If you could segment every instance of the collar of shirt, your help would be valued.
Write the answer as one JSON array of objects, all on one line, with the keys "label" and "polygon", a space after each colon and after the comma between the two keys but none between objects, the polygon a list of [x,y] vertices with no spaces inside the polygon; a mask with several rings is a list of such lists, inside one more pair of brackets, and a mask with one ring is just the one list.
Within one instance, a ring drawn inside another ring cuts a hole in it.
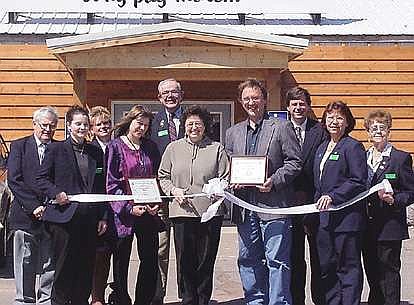
[{"label": "collar of shirt", "polygon": [[378,160],[376,164],[373,164],[372,159],[373,157],[374,147],[369,148],[367,152],[367,163],[375,172],[379,164],[383,159],[385,157],[390,157],[392,146],[390,143],[387,143],[384,149],[381,153],[380,159]]},{"label": "collar of shirt", "polygon": [[[179,120],[181,118],[182,114],[183,111],[181,106],[180,106],[175,110],[174,115],[174,120]],[[165,107],[166,117],[167,115],[167,120],[170,120],[170,111],[169,113]]]},{"label": "collar of shirt", "polygon": [[106,146],[108,143],[108,142],[106,143],[102,142],[97,136],[96,139],[98,143],[104,152],[105,152]]},{"label": "collar of shirt", "polygon": [[37,138],[36,135],[33,134],[34,140],[35,138],[36,146],[39,147],[40,147],[41,144],[47,144],[51,143],[51,141],[44,143],[41,142],[40,139]]},{"label": "collar of shirt", "polygon": [[291,120],[292,123],[295,129],[297,128],[295,127],[300,127],[301,129],[301,131],[305,131],[306,129],[307,119],[306,117],[303,123],[299,125],[293,120]]}]

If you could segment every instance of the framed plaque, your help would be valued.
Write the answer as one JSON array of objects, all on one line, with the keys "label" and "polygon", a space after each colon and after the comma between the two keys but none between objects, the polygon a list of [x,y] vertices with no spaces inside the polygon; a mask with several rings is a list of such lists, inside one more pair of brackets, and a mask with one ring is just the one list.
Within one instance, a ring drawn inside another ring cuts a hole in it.
[{"label": "framed plaque", "polygon": [[156,203],[161,203],[162,201],[158,185],[156,178],[136,178],[134,179],[128,179],[128,180],[132,194],[137,197],[134,200],[135,203],[143,204]]},{"label": "framed plaque", "polygon": [[253,185],[261,185],[266,181],[267,177],[267,156],[231,156],[230,171],[230,184]]}]

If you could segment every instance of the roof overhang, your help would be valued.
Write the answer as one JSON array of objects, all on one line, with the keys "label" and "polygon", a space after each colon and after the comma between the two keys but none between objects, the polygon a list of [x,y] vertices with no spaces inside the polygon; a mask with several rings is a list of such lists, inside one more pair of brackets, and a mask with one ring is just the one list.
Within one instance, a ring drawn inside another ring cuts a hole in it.
[{"label": "roof overhang", "polygon": [[[87,68],[85,54],[89,56],[116,56],[113,50],[117,50],[118,54],[124,49],[143,51],[141,47],[147,47],[152,44],[169,40],[184,40],[197,42],[198,50],[187,43],[181,47],[176,45],[176,53],[171,54],[172,50],[167,47],[163,49],[158,48],[159,52],[167,52],[160,64],[155,60],[151,63],[137,62],[137,67],[147,68],[152,67],[177,67],[180,60],[186,63],[197,61],[195,57],[199,54],[200,61],[197,66],[202,67],[207,59],[206,67],[232,67],[233,58],[227,66],[221,57],[216,64],[211,58],[215,56],[220,57],[220,52],[237,58],[239,51],[247,68],[250,67],[248,61],[253,60],[252,66],[259,67],[261,62],[268,68],[278,68],[279,63],[271,58],[279,55],[279,61],[286,61],[285,67],[288,61],[300,55],[308,45],[308,40],[304,39],[285,36],[272,35],[254,32],[237,30],[219,26],[205,25],[182,22],[165,23],[146,25],[122,30],[49,39],[46,42],[50,52],[54,54],[70,69]],[[204,48],[209,48],[207,52],[210,52],[208,59],[203,58],[203,49],[199,42],[204,43]],[[150,54],[158,49],[151,50],[147,49],[142,55]],[[254,52],[262,57],[254,61]],[[122,57],[117,61],[122,67]],[[179,54],[180,58],[173,58]],[[113,54],[108,55],[111,49]],[[107,65],[102,68],[111,68]],[[182,67],[186,67],[185,63]]]}]

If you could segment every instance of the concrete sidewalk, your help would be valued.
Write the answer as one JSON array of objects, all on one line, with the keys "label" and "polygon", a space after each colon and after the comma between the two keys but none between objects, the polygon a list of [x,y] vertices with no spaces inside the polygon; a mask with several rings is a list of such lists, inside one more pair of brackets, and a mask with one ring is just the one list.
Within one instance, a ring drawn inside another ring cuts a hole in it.
[{"label": "concrete sidewalk", "polygon": [[[215,279],[213,296],[211,303],[217,303],[225,305],[239,305],[244,304],[243,299],[243,294],[237,268],[237,233],[235,227],[223,227],[222,231],[220,247],[215,268]],[[403,243],[402,274],[402,300],[404,305],[414,304],[414,240],[408,240]],[[0,305],[9,305],[13,304],[14,290],[14,283],[12,278],[6,278],[8,273],[4,270],[0,270]],[[167,290],[166,302],[170,304],[178,303],[177,288],[175,277],[176,273],[175,264],[174,249],[172,248],[170,254],[170,270]],[[131,258],[131,262],[129,278],[129,288],[132,296],[139,263],[134,246],[133,254]],[[365,281],[362,301],[366,303],[367,297],[367,286]],[[313,304],[309,298],[309,285],[307,288],[307,304]],[[414,237],[414,230],[410,228],[410,235]]]}]

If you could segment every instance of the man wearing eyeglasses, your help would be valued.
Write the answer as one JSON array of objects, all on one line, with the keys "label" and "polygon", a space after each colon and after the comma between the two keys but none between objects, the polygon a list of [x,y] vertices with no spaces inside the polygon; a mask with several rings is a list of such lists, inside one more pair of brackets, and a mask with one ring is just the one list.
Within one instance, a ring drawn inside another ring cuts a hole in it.
[{"label": "man wearing eyeglasses", "polygon": [[[8,184],[14,196],[11,208],[10,221],[11,227],[14,232],[14,270],[16,290],[15,305],[32,304],[38,304],[47,305],[51,304],[51,292],[54,273],[54,263],[52,259],[52,240],[47,223],[42,222],[42,215],[45,208],[45,198],[35,186],[35,179],[37,171],[44,157],[47,144],[51,142],[58,123],[58,115],[55,109],[51,107],[42,107],[33,113],[33,134],[16,140],[12,142],[8,162]],[[35,290],[36,274],[40,274],[40,280],[37,295]]]},{"label": "man wearing eyeglasses", "polygon": [[[167,145],[171,142],[184,137],[184,129],[180,127],[180,120],[183,110],[181,105],[184,93],[179,82],[174,79],[170,78],[161,81],[158,86],[158,99],[164,108],[158,112],[155,116],[151,126],[151,138],[157,145],[161,156],[164,152]],[[170,245],[170,223],[168,213],[168,207],[165,203],[159,210],[159,215],[165,225],[165,230],[159,233],[159,249],[158,253],[159,263],[159,270],[157,288],[155,296],[151,305],[158,305],[162,304],[166,293],[166,287],[168,276],[169,253]],[[180,296],[180,275],[177,273],[178,288]]]},{"label": "man wearing eyeglasses", "polygon": [[[300,173],[302,165],[299,143],[296,139],[292,124],[285,120],[270,118],[266,111],[268,96],[267,90],[261,82],[255,79],[248,79],[238,85],[238,99],[248,118],[230,128],[226,131],[225,147],[229,156],[267,156],[267,177],[263,184],[254,186],[237,184],[233,186],[235,195],[241,199],[255,206],[263,208],[278,208],[289,207],[294,203],[293,182],[296,176]],[[274,215],[257,212],[242,208],[233,204],[230,208],[231,220],[236,223],[239,237],[239,251],[238,264],[246,305],[273,305],[280,304],[291,305],[290,280],[291,218],[286,215]]]}]

